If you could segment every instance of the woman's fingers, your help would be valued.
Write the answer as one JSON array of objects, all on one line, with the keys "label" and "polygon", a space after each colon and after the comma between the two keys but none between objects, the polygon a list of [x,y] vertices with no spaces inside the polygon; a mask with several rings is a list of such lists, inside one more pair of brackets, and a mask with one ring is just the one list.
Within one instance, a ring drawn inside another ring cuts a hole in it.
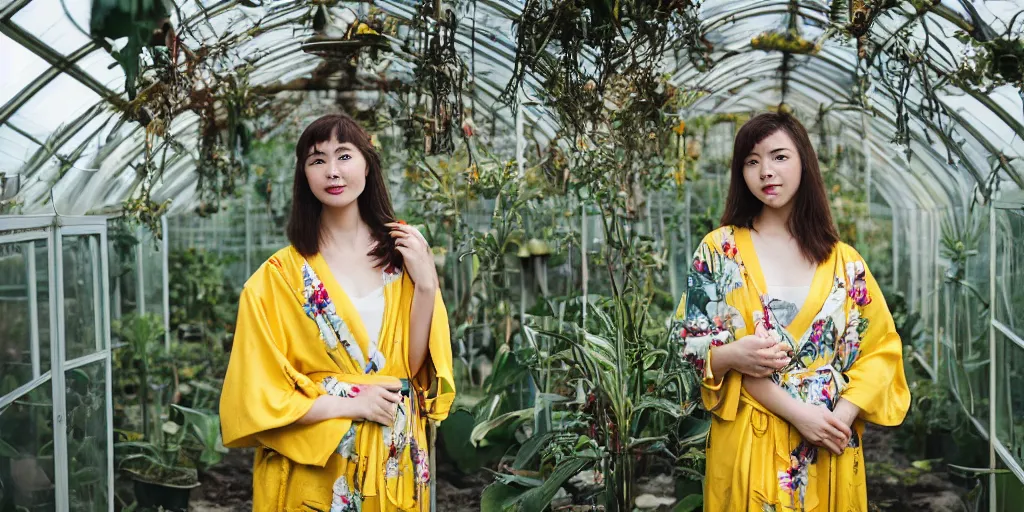
[{"label": "woman's fingers", "polygon": [[849,426],[844,423],[836,417],[830,412],[826,415],[826,419],[831,426],[837,430],[844,437],[849,437],[851,433]]}]

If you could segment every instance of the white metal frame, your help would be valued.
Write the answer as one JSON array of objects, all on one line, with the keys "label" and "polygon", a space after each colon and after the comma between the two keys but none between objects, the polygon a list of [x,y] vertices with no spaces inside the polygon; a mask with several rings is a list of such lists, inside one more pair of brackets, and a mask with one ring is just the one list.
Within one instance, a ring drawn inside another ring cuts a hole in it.
[{"label": "white metal frame", "polygon": [[[30,339],[33,379],[0,398],[0,407],[8,405],[31,391],[50,383],[52,396],[52,407],[55,491],[55,510],[69,510],[69,469],[66,420],[66,393],[65,372],[91,363],[104,362],[107,438],[107,491],[108,509],[112,512],[114,507],[112,372],[110,354],[109,296],[107,286],[109,278],[106,224],[107,218],[102,216],[68,217],[39,215],[35,216],[0,216],[0,244],[28,242],[29,253],[26,258],[27,285],[30,321]],[[63,239],[67,236],[89,236],[88,245],[90,252],[99,262],[92,261],[92,269],[96,343],[93,353],[68,361],[66,357],[66,337],[64,315],[64,296]],[[38,295],[36,245],[40,241],[46,243],[50,332],[50,368],[45,372],[41,372]]]}]

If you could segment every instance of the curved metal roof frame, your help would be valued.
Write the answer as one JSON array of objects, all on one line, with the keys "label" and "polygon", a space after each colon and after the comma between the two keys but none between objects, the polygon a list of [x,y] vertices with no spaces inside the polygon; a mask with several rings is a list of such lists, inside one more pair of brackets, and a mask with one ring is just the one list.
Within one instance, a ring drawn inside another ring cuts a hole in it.
[{"label": "curved metal roof frame", "polygon": [[[52,211],[51,196],[60,214],[77,214],[117,209],[123,200],[138,192],[139,179],[131,166],[145,150],[146,134],[136,123],[124,122],[110,104],[125,105],[123,75],[95,67],[113,63],[103,42],[91,41],[65,54],[58,51],[77,38],[54,40],[52,34],[34,34],[17,24],[16,14],[35,0],[0,0],[0,45],[21,45],[48,66],[26,85],[11,91],[0,111],[0,170],[22,174],[21,193],[25,213]],[[989,95],[947,87],[941,92],[954,144],[940,140],[943,128],[918,109],[921,84],[914,84],[907,98],[911,130],[909,146],[915,156],[908,163],[902,148],[889,143],[895,131],[896,97],[877,83],[867,92],[869,111],[865,138],[864,114],[852,99],[858,62],[853,44],[827,39],[818,54],[791,56],[785,79],[785,101],[802,114],[816,113],[821,105],[831,107],[826,121],[839,123],[838,139],[854,152],[869,152],[877,163],[873,174],[883,186],[877,187],[892,204],[911,202],[925,207],[958,204],[992,171],[988,156],[998,152],[1014,158],[1024,155],[1021,95],[1007,86]],[[765,30],[783,27],[793,10],[790,0],[705,0],[700,10],[707,39],[714,42],[713,68],[702,73],[689,62],[666,62],[677,87],[710,91],[681,114],[750,112],[778,104],[782,99],[782,54],[752,50],[749,39]],[[251,84],[272,85],[311,75],[322,60],[299,50],[300,41],[313,33],[307,22],[311,4],[295,1],[269,2],[263,7],[246,7],[233,0],[183,2],[173,16],[186,44],[197,45],[225,35],[231,40],[233,54],[253,65]],[[516,122],[500,99],[514,67],[516,42],[508,37],[523,6],[514,0],[479,0],[471,8],[463,6],[455,44],[468,65],[473,64],[472,87],[464,93],[478,125],[489,120],[500,125],[502,131],[514,132]],[[1002,31],[1009,20],[1005,13],[994,14],[985,6],[973,6],[974,14],[957,0],[945,1],[913,27],[912,42],[942,37],[942,43],[923,47],[933,72],[947,75],[961,64],[963,44],[951,38],[952,31],[971,25],[972,15]],[[151,185],[154,200],[173,199],[172,211],[184,211],[195,204],[197,118],[183,114],[166,131],[191,152],[168,151],[165,173]],[[95,101],[77,112],[60,112],[67,122],[47,132],[19,127],[18,111],[34,100],[60,97],[62,76],[69,76],[94,94]],[[830,5],[825,0],[798,0],[797,24],[807,38],[820,37],[829,25]],[[535,139],[545,143],[559,130],[555,118],[545,106],[528,102],[520,107]],[[888,47],[913,13],[898,8],[875,21],[869,36],[877,46]],[[415,0],[378,0],[374,7],[407,22],[414,18],[418,4]],[[411,77],[413,70],[409,57],[395,46],[388,74]],[[1014,160],[1001,173],[1002,187],[1019,187],[1024,181],[1024,169]],[[544,84],[528,72],[520,99],[536,97]],[[342,18],[368,6],[364,3],[338,4],[332,7],[331,14]],[[586,51],[580,61],[592,66],[596,59]],[[72,18],[70,24],[89,26]]]}]

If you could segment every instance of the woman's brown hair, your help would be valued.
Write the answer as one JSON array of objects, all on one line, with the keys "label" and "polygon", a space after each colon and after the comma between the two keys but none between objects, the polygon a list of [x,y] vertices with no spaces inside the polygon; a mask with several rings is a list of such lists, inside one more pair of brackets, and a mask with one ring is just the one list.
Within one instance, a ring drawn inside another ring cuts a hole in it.
[{"label": "woman's brown hair", "polygon": [[785,132],[793,142],[799,154],[802,169],[800,185],[792,200],[793,206],[788,222],[788,229],[799,245],[804,256],[819,265],[827,260],[839,240],[838,231],[833,221],[817,157],[806,130],[800,122],[790,115],[782,113],[765,113],[753,117],[741,127],[735,138],[731,167],[731,177],[727,201],[721,221],[722,226],[736,226],[752,228],[754,219],[761,213],[764,204],[749,190],[743,175],[743,164],[755,145],[780,130]]},{"label": "woman's brown hair", "polygon": [[368,252],[380,265],[402,267],[402,256],[397,250],[385,224],[394,222],[396,218],[383,174],[379,153],[375,149],[367,132],[349,116],[342,114],[330,114],[321,117],[309,125],[300,136],[296,146],[296,162],[293,186],[293,198],[287,229],[287,235],[290,242],[302,256],[308,257],[318,253],[322,235],[321,214],[323,205],[312,192],[305,173],[305,162],[312,147],[333,139],[340,143],[351,143],[362,155],[367,163],[368,173],[364,189],[357,199],[360,216],[368,224],[376,244]]}]

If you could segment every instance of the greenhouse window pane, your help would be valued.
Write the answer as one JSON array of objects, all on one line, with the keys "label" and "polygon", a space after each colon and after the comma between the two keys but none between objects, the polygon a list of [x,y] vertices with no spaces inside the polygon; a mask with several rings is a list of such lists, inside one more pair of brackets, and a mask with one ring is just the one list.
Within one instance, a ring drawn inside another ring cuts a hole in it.
[{"label": "greenhouse window pane", "polygon": [[77,116],[100,100],[96,93],[69,75],[61,73],[23,105],[18,110],[10,119],[12,123],[41,141],[45,141],[60,125]]},{"label": "greenhouse window pane", "polygon": [[53,438],[52,421],[52,384],[48,381],[14,401],[9,407],[0,410],[0,498],[0,510],[12,510],[38,512],[55,510]]},{"label": "greenhouse window pane", "polygon": [[47,0],[33,0],[15,14],[12,19],[16,24],[45,43],[52,48],[65,55],[70,54],[90,41],[89,36],[82,30],[88,30],[91,6],[91,2],[77,1]]},{"label": "greenhouse window pane", "polygon": [[5,104],[51,66],[48,63],[34,54],[26,48],[5,35],[0,34],[0,104]]},{"label": "greenhouse window pane", "polygon": [[63,236],[64,317],[65,321],[65,359],[69,361],[96,352],[98,348],[97,339],[103,339],[99,335],[98,328],[102,305],[98,299],[97,286],[100,273],[99,235],[87,235],[85,236]]},{"label": "greenhouse window pane", "polygon": [[995,285],[996,283],[996,319],[1007,325],[1016,332],[1024,332],[1024,321],[1018,317],[1024,310],[1024,250],[1016,240],[1024,236],[1024,216],[1013,212],[999,211],[997,216],[1002,218],[999,227],[998,239],[1000,243],[1000,251],[997,255]]},{"label": "greenhouse window pane", "polygon": [[163,275],[163,263],[164,255],[160,248],[159,241],[155,239],[150,231],[146,229],[142,238],[143,268],[143,275],[145,295],[145,312],[163,317],[165,313],[163,309],[163,292],[164,288]]},{"label": "greenhouse window pane", "polygon": [[[33,333],[32,324],[33,315],[32,288],[40,286],[45,290],[47,286],[45,279],[40,283],[36,277],[40,266],[46,276],[47,262],[44,249],[41,261],[31,259],[37,254],[35,245],[41,243],[45,247],[45,241],[0,244],[0,397],[31,381],[46,370],[41,368],[37,374],[33,365],[42,363],[38,342],[33,344],[33,335],[40,336],[38,329]],[[47,293],[40,295],[37,290],[35,296],[41,300],[47,300]],[[39,306],[36,310],[38,318]]]},{"label": "greenhouse window pane", "polygon": [[1009,337],[1004,335],[1001,331],[997,331],[997,354],[996,409],[996,437],[1013,455],[1018,464],[1024,466],[1024,348]]},{"label": "greenhouse window pane", "polygon": [[20,169],[24,164],[40,146],[8,126],[4,125],[0,127],[0,168],[11,171]]},{"label": "greenhouse window pane", "polygon": [[65,372],[66,392],[69,504],[72,511],[94,512],[107,511],[109,506],[108,485],[108,453],[107,432],[106,361],[102,360]]},{"label": "greenhouse window pane", "polygon": [[108,226],[108,248],[110,289],[111,299],[111,319],[119,319],[127,315],[137,313],[137,262],[135,246],[138,242],[134,230],[125,227],[121,224],[110,222]]},{"label": "greenhouse window pane", "polygon": [[51,291],[50,269],[48,263],[48,241],[39,240],[34,242],[36,269],[38,319],[39,331],[40,373],[44,374],[51,369],[51,358],[52,334],[50,326],[51,312],[49,299]]},{"label": "greenhouse window pane", "polygon": [[78,61],[78,66],[99,82],[111,90],[119,93],[123,93],[125,84],[125,75],[124,71],[107,51],[101,48],[93,51]]}]

